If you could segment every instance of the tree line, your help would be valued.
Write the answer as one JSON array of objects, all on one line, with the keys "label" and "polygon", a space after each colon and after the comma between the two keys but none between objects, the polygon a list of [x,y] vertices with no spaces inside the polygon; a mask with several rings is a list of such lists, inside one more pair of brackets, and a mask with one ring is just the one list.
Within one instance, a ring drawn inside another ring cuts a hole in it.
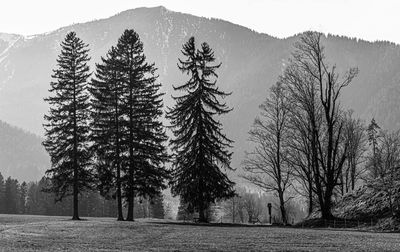
[{"label": "tree line", "polygon": [[[44,191],[54,193],[56,201],[61,201],[72,195],[73,219],[79,220],[79,200],[86,201],[78,195],[84,195],[85,191],[95,190],[107,199],[115,199],[117,220],[124,220],[123,205],[127,206],[126,220],[134,221],[135,198],[151,200],[161,197],[161,191],[170,185],[174,196],[179,195],[190,212],[199,211],[200,221],[207,222],[205,211],[217,200],[234,196],[233,184],[220,168],[230,169],[230,160],[232,153],[228,151],[232,142],[222,133],[222,124],[217,120],[217,116],[231,111],[221,100],[229,95],[217,87],[217,70],[221,64],[215,62],[214,52],[207,43],[202,43],[198,50],[193,36],[182,47],[183,59],[179,59],[178,68],[191,78],[185,83],[173,87],[178,96],[173,97],[176,103],[174,107],[168,109],[166,116],[172,124],[168,126],[174,135],[170,142],[172,153],[167,153],[167,144],[166,127],[161,120],[164,115],[162,99],[155,64],[147,62],[142,43],[137,33],[131,29],[123,32],[116,45],[111,47],[107,53],[96,66],[94,76],[90,71],[88,64],[90,60],[89,47],[73,32],[68,33],[61,45],[61,52],[57,59],[57,67],[53,72],[49,90],[50,96],[44,100],[50,105],[49,111],[45,116],[45,140],[43,144],[51,158],[51,168],[45,172],[50,182]],[[171,162],[172,168],[166,169],[166,162]]]},{"label": "tree line", "polygon": [[[6,180],[0,173],[0,214],[20,214],[39,215],[62,216],[67,216],[71,214],[72,210],[71,198],[67,198],[60,202],[55,203],[55,196],[47,193],[43,191],[51,185],[51,179],[44,177],[36,182],[20,182],[16,179],[9,177]],[[81,194],[79,205],[81,215],[95,217],[116,217],[115,200],[102,197],[98,191],[86,191]],[[146,217],[163,219],[168,218],[171,214],[164,202],[163,197],[156,197],[151,200],[140,198],[135,198],[135,202],[138,206],[135,210],[134,216],[137,218],[146,218]]]},{"label": "tree line", "polygon": [[243,178],[267,192],[273,192],[278,198],[283,223],[288,223],[286,206],[294,196],[301,195],[307,199],[309,216],[317,211],[323,219],[333,219],[332,209],[342,196],[352,192],[363,186],[371,187],[378,191],[384,192],[393,216],[399,212],[396,199],[400,196],[398,189],[400,178],[400,137],[399,133],[381,130],[373,118],[369,125],[354,116],[352,111],[345,108],[340,104],[340,94],[356,77],[359,71],[356,67],[339,74],[337,64],[329,64],[322,41],[322,34],[314,32],[306,32],[294,45],[294,50],[277,81],[270,90],[270,95],[260,107],[261,113],[256,119],[249,133],[254,150],[247,152],[243,165],[245,171]]}]

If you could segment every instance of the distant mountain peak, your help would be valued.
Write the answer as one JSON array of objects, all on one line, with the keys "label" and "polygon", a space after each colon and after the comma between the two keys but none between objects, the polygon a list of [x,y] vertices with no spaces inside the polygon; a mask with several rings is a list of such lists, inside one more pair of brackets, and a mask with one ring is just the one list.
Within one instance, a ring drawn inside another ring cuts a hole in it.
[{"label": "distant mountain peak", "polygon": [[5,33],[0,33],[0,62],[4,59],[5,55],[10,48],[20,39],[24,37],[22,35]]},{"label": "distant mountain peak", "polygon": [[[282,63],[286,62],[293,48],[293,44],[301,34],[282,39],[278,39],[220,19],[204,18],[188,14],[171,11],[163,6],[149,8],[145,7],[128,10],[108,18],[63,27],[51,32],[21,39],[13,47],[0,57],[0,118],[10,123],[31,131],[39,135],[43,134],[43,116],[48,110],[48,105],[43,100],[48,94],[52,71],[56,66],[57,55],[60,51],[60,44],[68,31],[75,31],[90,46],[91,70],[95,70],[94,65],[117,41],[125,29],[135,29],[143,42],[146,56],[149,62],[155,62],[160,78],[165,106],[172,106],[171,95],[173,93],[172,86],[184,82],[187,76],[182,75],[176,65],[178,58],[182,58],[181,52],[182,46],[190,36],[195,36],[198,43],[207,42],[213,49],[218,62],[222,62],[219,74],[218,84],[224,90],[233,92],[226,102],[235,109],[222,119],[227,135],[235,140],[232,167],[239,167],[244,152],[248,150],[247,133],[259,111],[258,107],[267,96],[269,88],[278,78],[282,71]],[[400,100],[398,99],[400,74],[400,47],[384,43],[361,43],[357,39],[325,34],[324,41],[328,61],[336,64],[341,73],[349,67],[358,66],[361,72],[351,85],[343,91],[342,99],[344,107],[354,110],[356,115],[368,120],[374,116],[382,128],[393,127],[400,128]],[[2,42],[4,49],[19,36],[4,35],[4,40],[0,40],[0,53]]]},{"label": "distant mountain peak", "polygon": [[20,38],[24,36],[17,34],[5,33],[1,33],[0,31],[0,40],[4,40],[3,41],[11,43]]},{"label": "distant mountain peak", "polygon": [[[149,7],[140,7],[126,10],[118,13],[110,17],[110,18],[121,15],[127,15],[138,13],[157,13],[163,14],[168,13],[172,13],[175,11],[172,11],[163,6],[159,5],[161,6]],[[105,19],[107,19],[106,17]]]}]

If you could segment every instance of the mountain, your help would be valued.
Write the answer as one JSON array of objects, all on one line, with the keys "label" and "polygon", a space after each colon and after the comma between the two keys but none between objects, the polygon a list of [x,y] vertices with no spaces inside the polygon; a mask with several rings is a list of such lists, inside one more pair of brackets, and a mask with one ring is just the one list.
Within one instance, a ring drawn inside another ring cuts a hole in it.
[{"label": "mountain", "polygon": [[50,160],[42,145],[41,146],[42,139],[36,135],[16,127],[10,125],[0,120],[0,171],[4,178],[10,176],[19,180],[20,182],[25,181],[39,180],[44,175],[44,171],[50,166]]},{"label": "mountain", "polygon": [[[166,93],[164,100],[166,106],[172,106],[172,86],[181,83],[187,79],[178,69],[176,65],[181,53],[181,45],[194,35],[198,44],[206,40],[215,51],[215,55],[222,65],[219,71],[219,84],[224,91],[233,92],[227,99],[227,104],[235,109],[222,119],[227,135],[235,141],[232,167],[238,168],[245,152],[248,148],[247,133],[255,117],[259,112],[258,107],[267,96],[270,86],[275,83],[300,34],[284,39],[275,38],[223,20],[211,19],[170,11],[162,7],[140,8],[122,12],[110,18],[64,27],[49,33],[13,40],[12,46],[5,50],[0,58],[0,119],[38,134],[42,135],[43,114],[48,110],[48,105],[43,102],[43,98],[47,96],[51,73],[56,64],[56,59],[60,49],[59,45],[68,31],[74,30],[90,47],[91,62],[92,68],[116,41],[125,28],[133,28],[138,32],[144,44],[144,49],[149,61],[156,63],[162,85],[162,91]],[[382,128],[400,128],[400,89],[399,85],[400,73],[400,46],[387,42],[370,42],[339,36],[328,35],[323,38],[327,57],[332,62],[337,63],[338,71],[353,66],[359,66],[360,74],[349,87],[345,89],[341,100],[343,105],[354,110],[355,114],[368,121],[374,116]]]},{"label": "mountain", "polygon": [[8,49],[12,47],[16,41],[23,38],[23,36],[14,34],[0,33],[0,62],[2,58],[2,57]]}]

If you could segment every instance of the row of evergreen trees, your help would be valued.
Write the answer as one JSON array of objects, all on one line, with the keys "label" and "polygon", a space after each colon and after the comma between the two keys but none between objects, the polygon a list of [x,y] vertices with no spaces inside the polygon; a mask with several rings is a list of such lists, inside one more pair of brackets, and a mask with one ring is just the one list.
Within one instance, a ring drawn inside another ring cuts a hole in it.
[{"label": "row of evergreen trees", "polygon": [[[88,64],[90,60],[88,46],[72,32],[68,33],[61,45],[61,53],[57,59],[58,67],[54,71],[50,90],[51,96],[45,99],[51,107],[46,117],[44,146],[50,155],[52,166],[47,172],[52,184],[45,190],[55,193],[57,202],[68,196],[73,195],[73,219],[79,219],[79,194],[88,189],[96,188],[105,198],[116,198],[118,220],[124,220],[123,211],[123,201],[127,206],[127,220],[134,221],[135,197],[150,198],[160,196],[162,190],[166,188],[166,181],[170,181],[173,194],[181,196],[181,200],[187,204],[190,211],[199,211],[200,221],[206,221],[205,210],[216,200],[234,196],[233,184],[219,168],[222,167],[230,169],[230,158],[232,154],[226,150],[232,142],[222,133],[222,124],[214,119],[214,115],[224,114],[231,110],[218,99],[229,95],[216,87],[217,70],[221,64],[214,64],[215,55],[207,43],[203,43],[200,50],[196,49],[194,38],[190,38],[183,48],[184,60],[179,60],[179,69],[191,77],[187,83],[173,88],[181,95],[174,98],[177,104],[167,112],[175,138],[171,142],[173,156],[168,155],[166,146],[167,140],[166,131],[161,121],[163,114],[162,94],[159,90],[161,85],[157,80],[155,63],[148,63],[144,54],[143,44],[135,30],[125,30],[116,45],[112,47],[96,66],[94,78],[90,79],[91,74]],[[165,165],[170,159],[174,163],[169,171]]]},{"label": "row of evergreen trees", "polygon": [[[10,177],[6,179],[0,173],[0,214],[21,214],[63,216],[70,215],[72,209],[71,198],[67,198],[61,202],[55,203],[55,196],[42,191],[51,185],[51,179],[44,177],[37,182],[25,182],[19,183],[19,181]],[[111,217],[116,216],[115,201],[111,199],[107,199],[103,197],[96,191],[89,191],[81,193],[79,205],[82,216],[103,217]],[[151,201],[139,198],[134,198],[139,207],[135,208],[134,216],[138,218],[150,217],[153,218],[164,218],[167,211],[164,207],[164,202],[162,197],[156,197]]]}]

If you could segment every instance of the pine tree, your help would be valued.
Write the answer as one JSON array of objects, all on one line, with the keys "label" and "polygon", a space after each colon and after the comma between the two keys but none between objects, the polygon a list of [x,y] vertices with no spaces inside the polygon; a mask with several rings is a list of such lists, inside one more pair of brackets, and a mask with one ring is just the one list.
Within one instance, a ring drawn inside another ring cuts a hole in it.
[{"label": "pine tree", "polygon": [[162,115],[162,94],[159,93],[160,84],[156,84],[157,76],[155,74],[156,69],[154,64],[147,64],[143,49],[143,45],[137,33],[133,30],[125,30],[118,42],[117,47],[120,61],[121,73],[126,90],[124,94],[125,100],[124,113],[127,119],[125,124],[126,130],[125,145],[128,151],[127,162],[125,191],[128,204],[128,209],[127,220],[133,221],[134,196],[150,197],[159,194],[161,189],[165,188],[164,181],[168,176],[164,163],[167,159],[166,149],[164,143],[167,139],[159,117]]},{"label": "pine tree", "polygon": [[[38,214],[47,215],[55,215],[56,213],[56,208],[55,199],[54,195],[47,193],[45,193],[47,189],[51,187],[52,185],[52,180],[49,178],[45,176],[44,175],[38,183],[38,185],[36,193],[36,197],[38,208]],[[68,202],[63,202],[64,204]]]},{"label": "pine tree", "polygon": [[371,174],[370,174],[372,178],[377,178],[380,174],[379,175],[379,170],[377,166],[377,153],[379,134],[380,127],[379,126],[376,122],[374,118],[373,118],[368,126],[367,131],[369,144],[372,146],[372,158],[370,158],[370,170]]},{"label": "pine tree", "polygon": [[5,182],[5,193],[4,197],[5,207],[5,213],[8,214],[17,214],[18,212],[18,181],[9,177],[8,177]]},{"label": "pine tree", "polygon": [[161,193],[161,195],[153,197],[150,202],[150,214],[152,218],[164,219],[165,216],[164,203],[163,195]]},{"label": "pine tree", "polygon": [[27,193],[28,187],[27,189],[27,184],[26,182],[22,182],[19,188],[19,213],[24,214],[26,213],[26,205]]},{"label": "pine tree", "polygon": [[65,39],[61,44],[61,52],[57,60],[57,68],[52,76],[54,80],[51,84],[50,92],[52,95],[44,100],[50,104],[50,109],[47,115],[45,115],[45,138],[44,145],[50,156],[52,167],[45,172],[52,180],[52,186],[48,190],[56,193],[56,200],[62,200],[65,196],[73,195],[73,220],[79,220],[78,205],[78,196],[81,191],[91,187],[93,180],[92,171],[90,167],[91,156],[89,151],[88,142],[89,124],[88,126],[89,110],[89,98],[87,90],[87,81],[90,76],[88,62],[90,59],[88,55],[88,45],[84,43],[81,39],[77,37],[75,32],[71,32],[66,35]]},{"label": "pine tree", "polygon": [[102,58],[102,64],[96,64],[96,78],[92,80],[91,85],[90,92],[92,96],[91,104],[92,108],[91,119],[91,139],[93,143],[92,147],[97,159],[96,168],[100,183],[99,187],[100,191],[103,195],[107,195],[111,190],[115,190],[117,201],[117,220],[123,220],[122,205],[121,167],[121,157],[123,150],[121,144],[122,132],[121,121],[123,121],[121,110],[123,91],[116,50],[113,46],[105,58]]},{"label": "pine tree", "polygon": [[[96,98],[93,106],[97,112],[97,125],[94,135],[98,134],[98,140],[94,139],[98,155],[103,157],[98,158],[97,161],[103,161],[102,166],[106,167],[110,165],[110,161],[115,162],[117,157],[121,166],[121,181],[125,198],[128,204],[127,221],[134,221],[134,197],[152,197],[159,194],[165,186],[164,182],[169,176],[163,164],[168,160],[164,143],[167,140],[163,125],[160,121],[162,114],[162,95],[159,91],[161,85],[156,82],[158,77],[155,73],[156,69],[154,64],[147,64],[143,49],[143,44],[135,30],[125,30],[119,39],[116,47],[109,52],[108,59],[98,66],[98,83],[94,82],[93,89],[98,89],[92,92]],[[108,169],[100,169],[107,173],[103,175],[105,180],[114,174]],[[115,147],[118,142],[120,155],[116,155],[118,149],[107,145],[110,139]],[[116,134],[118,128],[122,129]]]},{"label": "pine tree", "polygon": [[4,178],[0,172],[0,213],[5,213],[5,203],[6,205],[5,198],[5,183]]},{"label": "pine tree", "polygon": [[178,67],[184,73],[190,75],[190,80],[182,85],[173,88],[177,91],[185,92],[182,96],[174,97],[176,104],[166,115],[170,119],[175,139],[171,140],[172,150],[174,154],[172,178],[171,182],[173,194],[180,195],[183,202],[188,204],[189,210],[198,210],[200,222],[207,222],[206,211],[211,204],[218,200],[234,196],[233,182],[230,181],[226,174],[222,172],[221,168],[230,169],[230,161],[232,153],[227,151],[232,142],[222,132],[222,125],[219,121],[215,120],[215,116],[227,113],[231,110],[218,98],[224,98],[230,94],[220,91],[216,85],[217,76],[216,71],[222,64],[214,64],[215,58],[212,50],[207,43],[203,43],[200,50],[196,50],[193,36],[183,47],[182,53],[187,59],[179,61]]}]

